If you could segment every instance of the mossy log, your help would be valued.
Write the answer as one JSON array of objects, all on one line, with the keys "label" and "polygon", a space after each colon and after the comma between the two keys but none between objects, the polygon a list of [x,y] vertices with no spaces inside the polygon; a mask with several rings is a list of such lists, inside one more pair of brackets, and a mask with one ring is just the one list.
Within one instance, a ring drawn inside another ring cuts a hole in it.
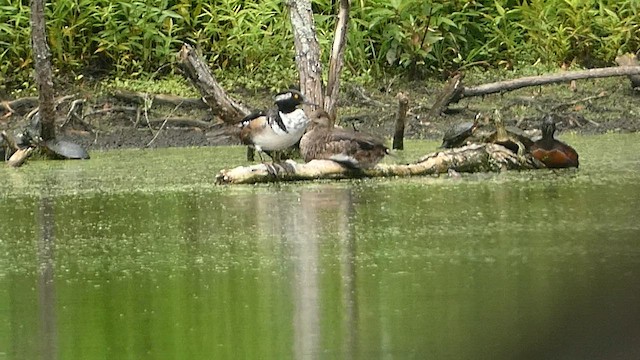
[{"label": "mossy log", "polygon": [[245,166],[222,170],[216,177],[216,183],[221,184],[248,184],[272,182],[324,179],[342,179],[372,177],[399,177],[433,175],[447,173],[452,170],[463,173],[486,172],[498,172],[504,170],[527,170],[545,167],[529,155],[520,157],[504,147],[496,144],[472,144],[459,148],[441,151],[426,155],[414,163],[401,165],[391,164],[379,164],[371,169],[354,171],[330,160],[314,160],[303,164],[290,160],[280,163],[266,165],[260,164]]}]

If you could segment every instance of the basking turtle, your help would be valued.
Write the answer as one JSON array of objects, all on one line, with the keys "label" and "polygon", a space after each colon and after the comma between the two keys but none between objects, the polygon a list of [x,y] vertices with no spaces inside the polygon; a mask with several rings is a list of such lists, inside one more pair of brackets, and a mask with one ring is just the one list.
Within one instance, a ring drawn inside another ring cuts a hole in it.
[{"label": "basking turtle", "polygon": [[46,141],[42,142],[41,141],[40,145],[48,154],[54,158],[63,159],[89,159],[90,157],[88,153],[84,148],[79,145],[75,143],[64,140],[56,139]]},{"label": "basking turtle", "polygon": [[42,148],[50,156],[55,159],[90,159],[88,152],[78,144],[65,140],[58,139],[56,138],[44,141],[40,135],[41,131],[40,116],[38,111],[33,117],[32,117],[28,127],[22,133],[17,135],[17,146],[22,147],[37,146]]},{"label": "basking turtle", "polygon": [[533,157],[544,163],[547,168],[559,168],[578,167],[579,165],[578,154],[574,148],[554,138],[554,134],[556,130],[556,126],[555,122],[551,116],[545,116],[542,125],[542,139],[539,140],[533,143],[531,150]]},{"label": "basking turtle", "polygon": [[468,138],[469,138],[478,127],[481,114],[479,112],[475,117],[473,122],[465,122],[452,125],[445,133],[443,137],[443,141],[440,148],[454,148],[463,146]]},{"label": "basking turtle", "polygon": [[501,115],[499,111],[495,109],[494,118],[494,122],[496,129],[492,134],[490,134],[486,140],[487,143],[493,143],[501,145],[508,149],[519,156],[523,156],[528,149],[533,145],[533,141],[518,129],[517,130],[512,128],[508,129],[505,126]]}]

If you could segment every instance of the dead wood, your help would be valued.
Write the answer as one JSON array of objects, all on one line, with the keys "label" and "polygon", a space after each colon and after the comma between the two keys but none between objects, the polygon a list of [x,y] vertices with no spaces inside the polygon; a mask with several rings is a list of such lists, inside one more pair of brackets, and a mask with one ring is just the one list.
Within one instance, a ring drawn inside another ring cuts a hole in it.
[{"label": "dead wood", "polygon": [[207,64],[191,45],[184,43],[179,53],[179,63],[187,76],[200,92],[202,95],[202,99],[214,112],[218,116],[226,123],[237,123],[244,117],[250,113],[249,109],[242,104],[230,98],[216,80]]},{"label": "dead wood", "polygon": [[52,70],[50,59],[51,55],[47,41],[44,7],[44,0],[31,0],[31,35],[35,72],[35,77],[38,89],[39,99],[39,110],[41,121],[41,130],[40,134],[43,140],[47,141],[55,138],[55,111],[53,87]]},{"label": "dead wood", "polygon": [[14,152],[18,150],[19,150],[19,148],[16,142],[14,137],[9,135],[6,131],[1,131],[0,135],[10,149]]},{"label": "dead wood", "polygon": [[428,115],[428,118],[431,119],[435,118],[441,115],[447,108],[450,103],[454,103],[458,101],[462,95],[464,88],[462,80],[463,80],[464,76],[462,73],[458,73],[451,78],[447,83],[442,91],[437,98]]},{"label": "dead wood", "polygon": [[395,130],[394,132],[392,148],[399,150],[403,150],[403,143],[405,128],[406,121],[406,117],[408,109],[409,99],[404,93],[399,92],[396,97],[398,100],[398,111],[395,124]]},{"label": "dead wood", "polygon": [[579,71],[566,71],[556,74],[524,77],[522,78],[497,82],[471,87],[465,87],[462,93],[462,97],[481,96],[501,92],[510,91],[526,87],[543,85],[555,83],[566,82],[573,80],[621,76],[636,75],[640,74],[640,66],[626,66],[624,67],[613,67],[583,70]]},{"label": "dead wood", "polygon": [[117,91],[112,94],[115,98],[131,103],[140,104],[145,104],[148,98],[152,98],[154,103],[160,105],[176,106],[176,105],[180,104],[194,108],[203,109],[208,109],[209,107],[201,98],[187,98],[165,94],[153,94],[136,92],[126,91]]},{"label": "dead wood", "polygon": [[205,130],[210,128],[214,126],[214,124],[210,122],[190,118],[178,117],[168,117],[164,118],[156,118],[148,120],[151,126],[156,126],[164,124],[168,127],[193,128],[196,128]]},{"label": "dead wood", "polygon": [[287,3],[294,36],[294,43],[296,51],[296,65],[298,69],[300,82],[300,89],[307,99],[321,108],[324,108],[323,100],[322,79],[322,64],[320,61],[320,47],[317,39],[311,4],[311,0],[288,0]]},{"label": "dead wood", "polygon": [[16,109],[25,107],[30,108],[38,106],[38,97],[25,97],[9,101],[4,101],[0,102],[0,109],[6,111],[10,113],[17,113]]},{"label": "dead wood", "polygon": [[576,105],[580,103],[587,102],[609,96],[609,94],[608,93],[603,91],[599,94],[591,96],[590,96],[580,99],[573,100],[568,102],[557,105],[551,108],[551,113],[561,110],[563,110],[571,106]]},{"label": "dead wood", "polygon": [[470,173],[475,172],[498,172],[504,170],[521,170],[536,169],[542,166],[529,156],[519,157],[504,147],[494,144],[473,144],[464,147],[433,153],[425,156],[415,163],[404,165],[377,164],[373,169],[358,171],[353,171],[329,160],[313,160],[308,163],[300,164],[290,160],[268,166],[264,164],[245,166],[220,171],[216,178],[217,184],[248,184],[270,182],[324,179],[342,179],[368,177],[399,177],[433,175],[446,173],[450,171]]},{"label": "dead wood", "polygon": [[338,18],[329,64],[328,82],[324,99],[324,109],[330,114],[331,126],[337,117],[337,110],[336,106],[338,98],[341,71],[343,64],[344,53],[348,28],[350,8],[350,0],[340,0]]},{"label": "dead wood", "polygon": [[20,149],[19,149],[13,153],[13,154],[9,159],[6,164],[11,167],[20,167],[32,153],[34,149],[33,147],[28,147]]}]

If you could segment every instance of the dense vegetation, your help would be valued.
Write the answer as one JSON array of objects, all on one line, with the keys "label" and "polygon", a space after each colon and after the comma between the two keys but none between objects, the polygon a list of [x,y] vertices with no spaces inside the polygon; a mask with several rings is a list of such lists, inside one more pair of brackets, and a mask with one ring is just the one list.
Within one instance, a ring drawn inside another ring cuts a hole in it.
[{"label": "dense vegetation", "polygon": [[[344,77],[365,81],[389,74],[407,74],[414,76],[441,74],[475,65],[509,67],[537,62],[552,65],[571,62],[584,66],[610,64],[618,53],[638,50],[640,46],[640,3],[636,0],[486,0],[479,1],[369,0],[353,0]],[[171,71],[171,67],[162,66],[175,60],[175,53],[185,41],[196,44],[202,51],[224,84],[249,87],[285,86],[296,79],[292,33],[284,0],[245,1],[239,0],[195,1],[189,0],[54,0],[47,6],[48,32],[55,67],[65,74],[91,76],[109,75],[129,78],[146,77],[155,72]],[[29,77],[32,62],[30,48],[29,9],[27,0],[0,0],[0,90],[20,87]],[[313,2],[318,34],[324,56],[328,56],[336,19],[337,1],[319,0]]]}]

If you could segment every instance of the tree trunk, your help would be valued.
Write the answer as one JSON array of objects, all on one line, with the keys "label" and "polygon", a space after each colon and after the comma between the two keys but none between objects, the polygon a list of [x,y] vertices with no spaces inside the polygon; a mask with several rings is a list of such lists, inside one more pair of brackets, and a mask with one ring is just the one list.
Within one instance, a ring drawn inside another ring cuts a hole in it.
[{"label": "tree trunk", "polygon": [[43,140],[50,140],[55,138],[55,112],[53,88],[51,63],[49,58],[51,57],[46,35],[44,8],[44,0],[32,0],[31,7],[32,50],[34,59],[35,71],[35,77],[38,88],[39,96],[39,110],[41,121],[41,136]]},{"label": "tree trunk", "polygon": [[320,60],[320,50],[318,41],[316,35],[311,4],[311,0],[289,0],[288,4],[294,36],[294,40],[296,51],[296,62],[299,73],[301,91],[309,101],[314,103],[320,108],[324,108],[323,100],[322,79],[322,66]]},{"label": "tree trunk", "polygon": [[403,93],[399,92],[396,97],[398,100],[398,111],[396,120],[392,146],[392,149],[403,150],[404,146],[403,144],[406,120],[406,116],[408,109],[409,98]]},{"label": "tree trunk", "polygon": [[336,105],[338,97],[341,71],[343,65],[344,51],[346,43],[346,39],[348,28],[350,8],[350,0],[340,0],[340,6],[332,50],[330,60],[327,86],[324,101],[324,108],[330,116],[332,123],[334,122],[337,116],[337,110]]}]

